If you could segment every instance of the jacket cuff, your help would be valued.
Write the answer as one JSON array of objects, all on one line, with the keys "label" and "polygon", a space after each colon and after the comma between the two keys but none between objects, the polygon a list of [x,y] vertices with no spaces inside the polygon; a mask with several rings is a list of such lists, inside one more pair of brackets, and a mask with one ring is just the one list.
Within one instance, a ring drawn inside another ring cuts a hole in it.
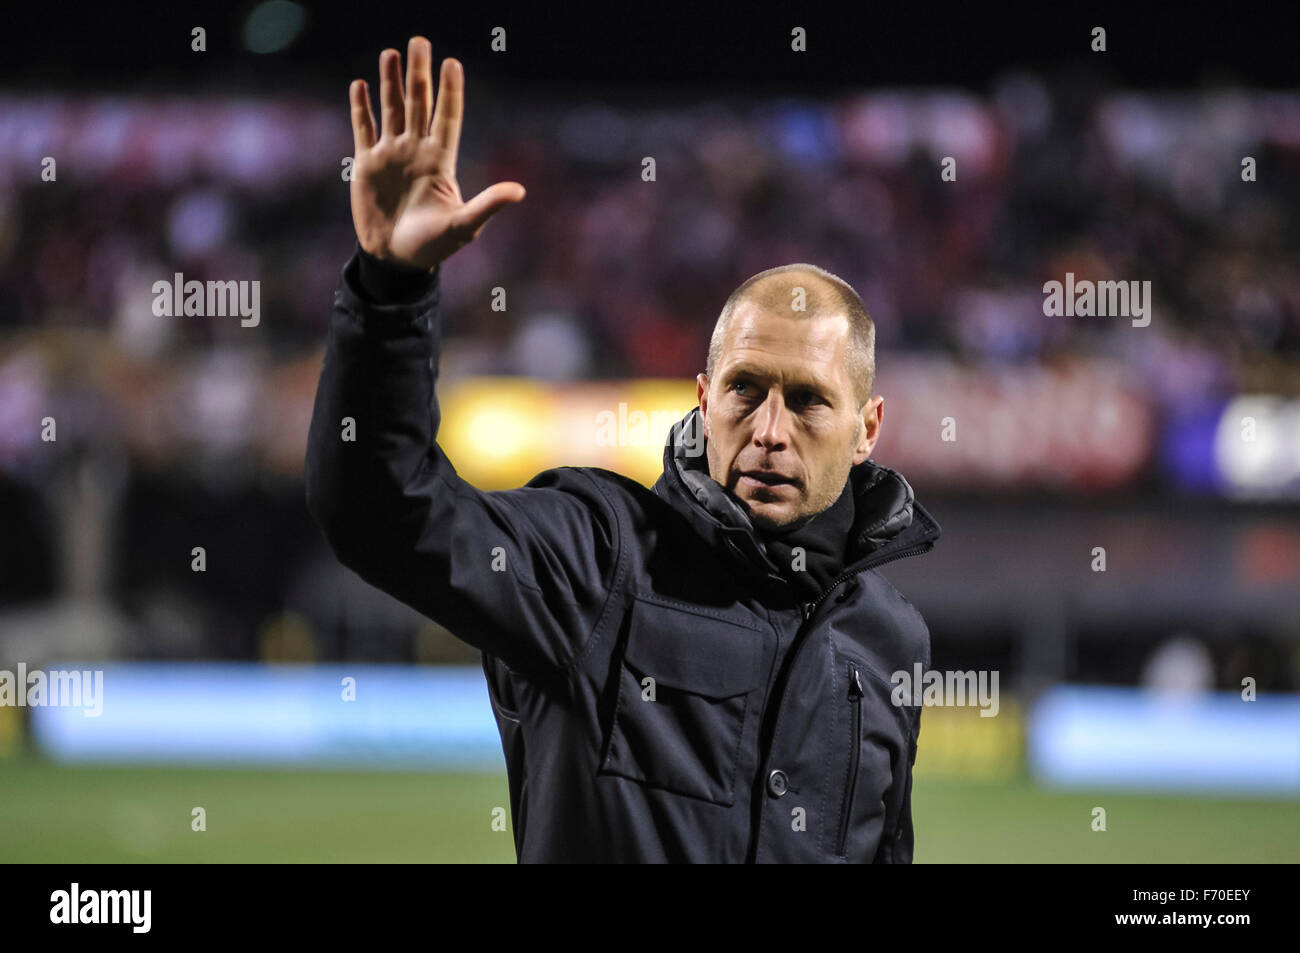
[{"label": "jacket cuff", "polygon": [[432,291],[438,281],[441,263],[431,271],[378,258],[365,251],[358,243],[355,249],[356,267],[354,289],[363,300],[370,304],[383,305],[409,305],[419,303]]},{"label": "jacket cuff", "polygon": [[[439,307],[441,262],[429,273],[406,266],[401,266],[369,256],[358,244],[354,253],[342,269],[339,289],[336,293],[336,307],[341,307],[374,333],[405,333],[414,326],[427,326]],[[379,266],[373,273],[386,276],[377,279],[382,286],[372,290],[363,284],[361,273],[365,255]],[[395,300],[376,297],[375,291],[394,291],[393,286],[381,284],[391,279],[410,283],[397,289],[403,296]]]}]

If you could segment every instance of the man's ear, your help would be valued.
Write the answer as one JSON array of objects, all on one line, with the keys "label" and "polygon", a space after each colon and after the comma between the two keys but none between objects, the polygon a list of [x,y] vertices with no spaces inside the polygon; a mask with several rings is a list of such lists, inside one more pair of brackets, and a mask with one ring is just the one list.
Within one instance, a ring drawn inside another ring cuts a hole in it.
[{"label": "man's ear", "polygon": [[855,466],[868,459],[879,437],[883,419],[883,396],[876,396],[863,405],[861,412],[861,426],[857,443],[855,447],[852,462]]},{"label": "man's ear", "polygon": [[708,379],[705,373],[701,373],[697,375],[697,402],[699,406],[704,429],[704,436],[709,437],[708,414]]}]

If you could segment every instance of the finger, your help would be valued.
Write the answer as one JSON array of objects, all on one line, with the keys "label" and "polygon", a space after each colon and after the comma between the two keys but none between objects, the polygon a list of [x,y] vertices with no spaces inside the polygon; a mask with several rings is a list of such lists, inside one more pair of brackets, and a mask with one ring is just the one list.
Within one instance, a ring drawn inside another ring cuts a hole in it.
[{"label": "finger", "polygon": [[476,236],[490,218],[507,205],[522,201],[526,194],[524,187],[518,182],[502,182],[489,187],[461,207],[457,226],[470,238]]},{"label": "finger", "polygon": [[442,61],[436,107],[433,119],[431,134],[443,151],[443,168],[455,172],[463,112],[464,75],[462,65],[452,57]]},{"label": "finger", "polygon": [[405,121],[406,129],[418,136],[426,135],[429,128],[432,105],[431,44],[426,38],[417,36],[410,39],[408,49],[406,82]]},{"label": "finger", "polygon": [[349,95],[351,107],[351,122],[354,138],[354,153],[372,147],[376,142],[375,122],[370,102],[369,89],[364,80],[358,79],[352,82],[349,89]]},{"label": "finger", "polygon": [[400,54],[392,48],[383,51],[380,55],[380,72],[381,82],[380,91],[382,118],[381,138],[395,137],[404,131],[404,114]]}]

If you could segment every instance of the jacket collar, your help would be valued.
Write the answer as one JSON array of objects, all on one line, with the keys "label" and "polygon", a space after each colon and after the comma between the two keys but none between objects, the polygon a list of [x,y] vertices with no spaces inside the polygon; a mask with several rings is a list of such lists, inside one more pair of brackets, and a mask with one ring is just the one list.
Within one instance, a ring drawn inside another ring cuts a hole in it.
[{"label": "jacket collar", "polygon": [[[694,529],[715,548],[724,549],[755,572],[784,581],[770,558],[743,504],[709,475],[698,406],[672,427],[664,452],[664,471],[652,490],[688,519]],[[929,551],[940,536],[940,526],[916,500],[910,485],[899,472],[868,460],[852,468],[849,479],[853,484],[855,507],[850,560],[843,572],[857,572],[890,560]]]}]

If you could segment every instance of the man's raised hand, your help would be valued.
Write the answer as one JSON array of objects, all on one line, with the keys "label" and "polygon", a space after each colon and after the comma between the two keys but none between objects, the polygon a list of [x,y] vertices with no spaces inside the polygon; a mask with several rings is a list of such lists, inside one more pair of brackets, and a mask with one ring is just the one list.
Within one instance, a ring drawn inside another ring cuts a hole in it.
[{"label": "man's raised hand", "polygon": [[506,205],[523,200],[525,189],[517,182],[496,182],[467,202],[463,202],[455,173],[464,102],[464,73],[460,62],[451,58],[442,60],[436,110],[432,109],[431,43],[418,35],[409,40],[406,83],[404,95],[400,53],[393,49],[384,49],[379,58],[382,128],[378,136],[366,81],[354,80],[349,89],[355,152],[350,196],[354,224],[361,247],[374,256],[429,270],[476,237],[490,217]]}]

